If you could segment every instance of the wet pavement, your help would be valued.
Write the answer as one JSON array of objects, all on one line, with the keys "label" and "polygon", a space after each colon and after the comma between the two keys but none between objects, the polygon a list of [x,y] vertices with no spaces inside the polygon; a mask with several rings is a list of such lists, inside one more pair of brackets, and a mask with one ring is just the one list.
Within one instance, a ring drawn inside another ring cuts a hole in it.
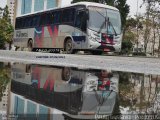
[{"label": "wet pavement", "polygon": [[101,70],[93,69],[87,69],[68,67],[63,67],[40,65],[33,64],[15,63],[0,63],[0,120],[6,119],[17,120],[79,120],[88,119],[92,120],[101,119],[122,119],[129,120],[154,119],[159,119],[160,109],[160,76],[158,75],[146,74],[119,72],[106,69]]}]

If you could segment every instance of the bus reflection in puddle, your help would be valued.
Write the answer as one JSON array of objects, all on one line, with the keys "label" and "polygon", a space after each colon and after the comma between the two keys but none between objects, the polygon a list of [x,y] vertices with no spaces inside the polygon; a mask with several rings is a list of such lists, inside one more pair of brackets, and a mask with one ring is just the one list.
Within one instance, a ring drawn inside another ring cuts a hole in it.
[{"label": "bus reflection in puddle", "polygon": [[86,70],[76,68],[64,67],[47,66],[35,65],[28,65],[17,63],[12,64],[12,73],[11,92],[11,96],[9,112],[11,114],[17,115],[24,118],[35,119],[35,118],[45,120],[56,120],[79,119],[95,119],[95,115],[103,115],[108,116],[113,115],[117,106],[118,92],[118,86],[119,78],[118,74],[110,71],[104,70],[92,70],[90,69]]}]

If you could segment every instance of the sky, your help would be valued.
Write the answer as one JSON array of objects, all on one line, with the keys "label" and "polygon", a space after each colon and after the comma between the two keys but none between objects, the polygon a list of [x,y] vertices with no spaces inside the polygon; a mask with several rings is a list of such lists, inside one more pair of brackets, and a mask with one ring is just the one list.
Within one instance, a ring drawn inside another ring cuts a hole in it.
[{"label": "sky", "polygon": [[[130,11],[129,16],[133,16],[136,15],[137,11],[137,1],[138,1],[138,7],[139,5],[138,9],[138,13],[142,14],[145,13],[145,9],[146,9],[144,5],[143,6],[141,9],[140,6],[142,5],[143,1],[144,0],[131,0],[127,0],[127,4],[130,5]],[[62,0],[62,5],[64,5],[71,4],[69,3],[73,0]]]},{"label": "sky", "polygon": [[[130,11],[129,15],[132,16],[136,15],[137,11],[136,13],[137,9],[137,0],[127,0],[127,4],[131,5],[130,6]],[[0,7],[2,7],[2,8],[7,4],[7,0],[0,0]],[[71,4],[69,3],[73,0],[62,0],[62,6],[64,5]],[[145,7],[142,7],[141,10],[138,6],[138,14],[139,13],[143,14],[145,11]],[[143,0],[138,0],[138,5],[139,7],[143,2]]]}]

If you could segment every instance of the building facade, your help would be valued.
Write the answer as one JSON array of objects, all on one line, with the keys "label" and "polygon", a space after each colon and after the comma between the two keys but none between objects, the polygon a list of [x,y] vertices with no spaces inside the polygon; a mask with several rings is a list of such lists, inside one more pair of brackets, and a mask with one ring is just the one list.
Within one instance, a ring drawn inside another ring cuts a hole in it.
[{"label": "building facade", "polygon": [[3,93],[3,96],[0,102],[0,111],[7,111],[8,97],[9,91],[9,87],[8,85]]},{"label": "building facade", "polygon": [[15,10],[15,1],[17,0],[7,0],[7,4],[9,12],[10,20],[11,18],[11,23],[13,26],[14,22]]},{"label": "building facade", "polygon": [[34,13],[36,12],[43,11],[57,7],[61,5],[61,0],[15,0],[17,1],[16,4],[16,16],[20,16],[26,14]]},{"label": "building facade", "polygon": [[[15,25],[15,18],[22,15],[27,14],[33,13],[41,11],[44,11],[48,9],[53,9],[51,8],[57,7],[61,5],[61,0],[7,0],[7,4],[9,8],[9,13],[11,18],[11,22],[14,27]],[[0,17],[2,17],[1,12],[0,10]]]}]

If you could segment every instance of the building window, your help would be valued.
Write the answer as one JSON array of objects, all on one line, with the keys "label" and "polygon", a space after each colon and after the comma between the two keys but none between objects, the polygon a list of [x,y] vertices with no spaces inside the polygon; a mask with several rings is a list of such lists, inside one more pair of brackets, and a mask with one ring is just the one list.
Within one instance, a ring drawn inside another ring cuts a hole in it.
[{"label": "building window", "polygon": [[26,14],[31,12],[32,0],[22,0],[21,9],[21,14]]},{"label": "building window", "polygon": [[53,8],[56,7],[56,0],[47,0],[47,9]]},{"label": "building window", "polygon": [[39,11],[44,9],[44,0],[35,0],[34,7],[34,11],[36,11],[34,12]]}]

